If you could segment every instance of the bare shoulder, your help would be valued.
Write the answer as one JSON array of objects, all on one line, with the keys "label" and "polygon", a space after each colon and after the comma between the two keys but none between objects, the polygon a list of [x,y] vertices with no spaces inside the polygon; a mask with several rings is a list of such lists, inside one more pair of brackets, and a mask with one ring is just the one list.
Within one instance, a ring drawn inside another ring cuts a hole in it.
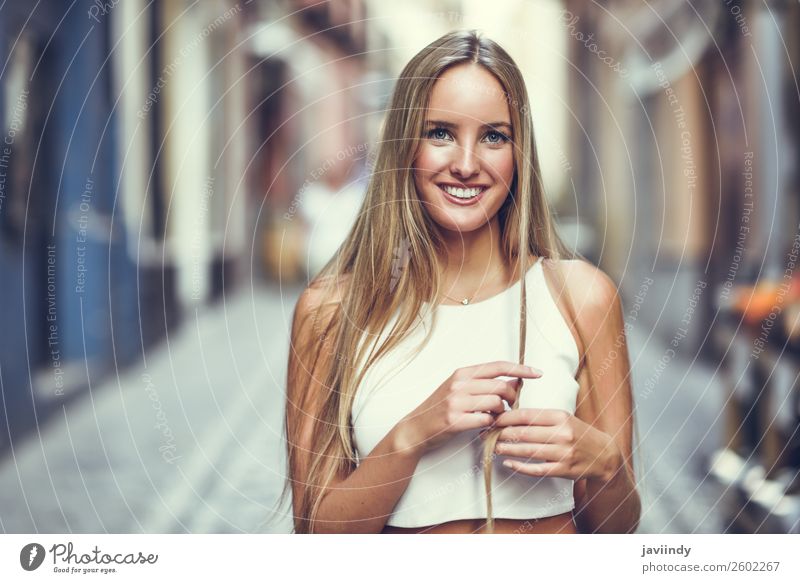
[{"label": "bare shoulder", "polygon": [[566,290],[575,306],[576,311],[580,312],[586,310],[592,311],[599,310],[605,313],[618,301],[619,297],[618,287],[611,277],[606,274],[602,269],[583,259],[564,259],[556,261],[548,260],[549,265],[558,270],[562,276]]},{"label": "bare shoulder", "polygon": [[303,334],[310,323],[314,329],[322,329],[326,328],[337,306],[340,305],[347,292],[349,276],[341,276],[335,280],[331,278],[324,279],[316,278],[306,287],[300,295],[295,306],[294,317],[294,334]]},{"label": "bare shoulder", "polygon": [[326,281],[316,278],[301,292],[294,309],[291,333],[288,367],[288,393],[295,404],[302,408],[315,409],[326,392],[324,381],[330,362],[336,335],[335,326],[338,319],[334,319],[336,308],[341,302],[346,292],[346,278],[336,282],[330,280]]},{"label": "bare shoulder", "polygon": [[586,348],[584,339],[593,345],[597,344],[596,340],[601,334],[614,330],[621,321],[621,307],[617,285],[604,271],[584,259],[570,259],[554,260],[548,259],[544,263],[547,269],[557,272],[557,276],[548,278],[548,284],[564,319],[571,330],[580,354],[584,356]]}]

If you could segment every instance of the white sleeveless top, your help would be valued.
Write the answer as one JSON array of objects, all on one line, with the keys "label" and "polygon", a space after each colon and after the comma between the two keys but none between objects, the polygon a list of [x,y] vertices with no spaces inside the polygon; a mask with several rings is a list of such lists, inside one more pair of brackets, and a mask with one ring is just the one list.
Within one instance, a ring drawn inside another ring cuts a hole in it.
[{"label": "white sleeveless top", "polygon": [[[519,353],[519,280],[513,286],[494,296],[470,305],[439,305],[434,322],[427,304],[408,338],[371,366],[356,393],[351,418],[358,459],[365,457],[399,421],[417,407],[458,368],[499,360],[517,362]],[[482,461],[483,442],[475,429],[462,432],[422,456],[408,485],[386,524],[401,527],[421,527],[462,519],[486,519],[486,501]],[[575,412],[578,389],[576,378],[579,355],[574,338],[546,284],[540,257],[526,273],[528,322],[525,363],[544,372],[540,379],[523,379],[519,408],[549,408]],[[493,464],[493,511],[495,518],[532,519],[556,515],[574,509],[573,481],[565,478],[535,477],[515,473],[501,464],[505,456],[497,455]],[[414,355],[433,323],[434,330],[427,344]]]}]

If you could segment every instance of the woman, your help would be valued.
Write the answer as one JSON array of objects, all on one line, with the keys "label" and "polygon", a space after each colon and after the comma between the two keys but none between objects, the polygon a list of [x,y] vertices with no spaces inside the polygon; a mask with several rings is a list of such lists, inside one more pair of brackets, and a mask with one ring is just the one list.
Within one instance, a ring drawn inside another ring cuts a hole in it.
[{"label": "woman", "polygon": [[519,70],[501,46],[472,32],[453,32],[428,45],[408,63],[396,83],[363,208],[345,243],[299,298],[294,314],[288,374],[286,428],[296,533],[475,532],[523,533],[634,532],[641,510],[631,460],[633,418],[628,361],[618,292],[608,276],[581,259],[564,260],[566,249],[557,236],[540,181],[527,93]]}]

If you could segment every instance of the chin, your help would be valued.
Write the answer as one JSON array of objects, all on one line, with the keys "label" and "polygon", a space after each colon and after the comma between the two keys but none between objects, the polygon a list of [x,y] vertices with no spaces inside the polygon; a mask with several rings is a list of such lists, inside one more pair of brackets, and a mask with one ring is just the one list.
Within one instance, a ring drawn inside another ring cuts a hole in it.
[{"label": "chin", "polygon": [[464,234],[476,231],[486,226],[489,221],[486,217],[482,217],[478,220],[467,220],[442,217],[433,217],[435,221],[441,229],[454,233],[460,233]]}]

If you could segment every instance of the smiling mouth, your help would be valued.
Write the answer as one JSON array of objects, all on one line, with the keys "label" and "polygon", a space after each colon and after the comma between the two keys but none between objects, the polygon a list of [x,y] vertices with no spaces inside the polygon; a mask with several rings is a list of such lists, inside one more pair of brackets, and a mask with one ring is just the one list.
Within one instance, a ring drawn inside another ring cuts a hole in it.
[{"label": "smiling mouth", "polygon": [[463,200],[468,200],[473,199],[480,195],[487,187],[480,187],[464,188],[447,185],[440,185],[441,189],[448,194],[456,198]]}]

